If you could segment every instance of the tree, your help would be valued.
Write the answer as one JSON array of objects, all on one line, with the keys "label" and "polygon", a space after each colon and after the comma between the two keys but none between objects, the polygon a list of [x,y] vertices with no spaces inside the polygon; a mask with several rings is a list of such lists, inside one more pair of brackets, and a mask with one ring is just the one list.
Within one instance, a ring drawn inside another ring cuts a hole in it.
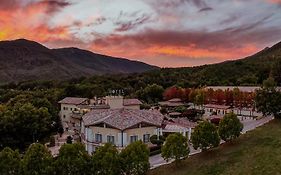
[{"label": "tree", "polygon": [[19,152],[18,151],[14,151],[11,149],[7,147],[0,152],[0,174],[10,175],[20,175],[20,161],[21,161]]},{"label": "tree", "polygon": [[178,98],[177,93],[178,95],[178,88],[176,86],[172,86],[174,87],[171,87],[165,90],[163,94],[164,101],[165,100],[169,100],[173,98]]},{"label": "tree", "polygon": [[262,89],[258,89],[256,92],[255,100],[255,104],[258,112],[262,112],[264,116],[268,115],[272,115],[277,118],[280,118],[281,104],[281,93],[276,90],[276,84],[273,78],[272,79],[271,77],[266,80],[263,83]]},{"label": "tree", "polygon": [[221,120],[219,124],[219,128],[218,131],[221,138],[223,140],[227,142],[227,141],[231,141],[235,139],[240,136],[240,132],[242,131],[243,127],[243,125],[238,118],[236,114],[232,113],[228,113],[230,114],[226,114],[222,120]]},{"label": "tree", "polygon": [[158,135],[152,135],[150,138],[150,142],[153,144],[155,144],[159,146],[161,146],[165,141],[165,137],[161,135],[157,136]]},{"label": "tree", "polygon": [[0,147],[8,146],[14,148],[18,148],[24,150],[26,146],[31,144],[48,136],[50,131],[51,119],[50,113],[49,113],[47,108],[43,107],[39,108],[34,107],[31,103],[17,103],[11,106],[7,106],[3,107],[2,112],[0,112],[0,131],[1,135],[0,140]]},{"label": "tree", "polygon": [[176,163],[177,163],[183,158],[187,157],[189,153],[190,152],[188,143],[188,139],[181,134],[179,133],[175,133],[177,134],[171,134],[167,137],[166,141],[163,146],[161,150],[162,153],[161,154],[163,158],[167,161],[169,161],[169,159],[175,159]]},{"label": "tree", "polygon": [[64,175],[77,175],[77,174],[81,175],[85,175],[90,174],[90,157],[86,151],[84,146],[80,143],[76,143],[72,144],[65,144],[60,148],[59,153],[59,154],[55,163],[55,170],[57,174]]},{"label": "tree", "polygon": [[202,110],[203,106],[205,99],[205,93],[203,89],[198,89],[197,91],[197,95],[195,97],[195,104],[201,107]]},{"label": "tree", "polygon": [[29,147],[23,158],[22,165],[23,174],[26,175],[45,175],[52,174],[52,156],[48,149],[43,145],[41,144],[37,144],[37,143],[29,146]]},{"label": "tree", "polygon": [[[189,94],[189,98],[190,102],[191,102],[195,104],[196,104],[196,102],[197,90],[195,89],[191,89],[190,93]],[[194,105],[194,107],[195,107],[195,106]]]},{"label": "tree", "polygon": [[272,71],[272,75],[275,80],[279,86],[281,83],[281,73],[280,75],[281,69],[281,61],[279,58],[275,63],[274,65],[273,63]]},{"label": "tree", "polygon": [[71,136],[67,136],[66,143],[68,144],[72,144],[72,142],[73,138]]},{"label": "tree", "polygon": [[121,166],[118,151],[112,144],[108,143],[107,143],[103,146],[99,147],[92,157],[93,166],[92,173],[98,175],[119,175],[120,173]]},{"label": "tree", "polygon": [[194,131],[191,136],[191,140],[194,148],[197,149],[199,148],[203,150],[201,151],[204,151],[209,148],[217,147],[219,145],[220,141],[220,139],[215,125],[210,123],[206,121],[204,121],[200,123],[195,127]]},{"label": "tree", "polygon": [[178,106],[177,108],[176,106],[174,110],[177,112],[182,113],[186,111],[188,109],[184,106]]},{"label": "tree", "polygon": [[142,89],[138,91],[137,92],[138,97],[142,99],[143,100],[144,100],[149,103],[155,103],[161,100],[162,100],[162,95],[164,91],[163,87],[159,85],[155,84],[151,84],[153,85],[149,85],[143,89]]},{"label": "tree", "polygon": [[121,151],[120,156],[122,164],[122,166],[121,168],[123,173],[127,175],[144,175],[148,171],[150,166],[149,161],[149,150],[146,144],[142,143],[141,141],[137,141],[137,142],[132,143],[126,147],[126,148]]}]

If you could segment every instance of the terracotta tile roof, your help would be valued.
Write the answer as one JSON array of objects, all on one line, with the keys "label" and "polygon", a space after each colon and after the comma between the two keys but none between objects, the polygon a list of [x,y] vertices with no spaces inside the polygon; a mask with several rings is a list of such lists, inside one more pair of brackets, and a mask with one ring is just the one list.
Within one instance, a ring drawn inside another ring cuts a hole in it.
[{"label": "terracotta tile roof", "polygon": [[137,105],[141,105],[142,103],[140,100],[136,99],[125,99],[124,98],[123,103],[124,106]]},{"label": "terracotta tile roof", "polygon": [[183,129],[188,130],[190,127],[191,129],[196,127],[197,123],[191,122],[188,120],[184,118],[175,118],[177,119],[172,119],[166,120],[163,122],[163,126],[162,127],[164,132],[179,132],[181,130],[185,130]]},{"label": "terracotta tile roof", "polygon": [[188,128],[196,128],[194,127],[198,124],[197,123],[189,121],[188,119],[182,118],[173,118],[172,121],[168,121],[171,123],[172,122],[173,124]]},{"label": "terracotta tile roof", "polygon": [[164,102],[159,102],[160,105],[163,106],[176,107],[180,106],[184,106],[184,103],[180,102],[176,102],[162,101]]},{"label": "terracotta tile roof", "polygon": [[83,121],[86,126],[89,126],[101,123],[104,123],[118,129],[123,130],[127,129],[137,124],[142,123],[146,123],[151,124],[157,126],[161,126],[164,117],[160,112],[156,111],[143,110],[133,109],[126,109],[122,108],[124,109],[105,109],[93,110],[83,116]]},{"label": "terracotta tile roof", "polygon": [[170,123],[167,123],[163,129],[164,132],[167,131],[165,132],[170,131],[179,132],[179,130],[183,130],[186,129],[187,131],[187,128],[180,125],[178,125],[174,123],[168,122]]},{"label": "terracotta tile roof", "polygon": [[81,105],[76,106],[81,109],[108,109],[111,107],[109,105],[105,104],[98,105],[100,104],[96,105],[90,105],[86,104],[86,105],[83,104]]},{"label": "terracotta tile roof", "polygon": [[174,98],[167,101],[174,103],[172,102],[181,102],[183,101],[179,98]]},{"label": "terracotta tile roof", "polygon": [[83,103],[88,100],[87,98],[83,98],[71,97],[67,97],[62,100],[57,103],[64,104],[68,104],[79,105]]},{"label": "terracotta tile roof", "polygon": [[206,108],[210,108],[221,109],[228,109],[231,107],[229,106],[221,105],[211,104],[207,104],[203,106]]}]

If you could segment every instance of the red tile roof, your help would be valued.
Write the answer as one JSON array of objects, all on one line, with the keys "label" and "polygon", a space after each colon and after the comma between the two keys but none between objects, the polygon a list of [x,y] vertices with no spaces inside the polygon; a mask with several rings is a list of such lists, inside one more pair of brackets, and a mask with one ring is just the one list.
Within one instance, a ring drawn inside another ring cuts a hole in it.
[{"label": "red tile roof", "polygon": [[229,106],[221,105],[211,104],[207,104],[203,106],[206,108],[210,108],[219,109],[228,109],[231,107]]},{"label": "red tile roof", "polygon": [[172,102],[181,102],[183,101],[179,98],[174,98],[167,101],[174,103]]},{"label": "red tile roof", "polygon": [[162,101],[164,102],[159,102],[160,105],[163,106],[176,107],[180,106],[184,106],[184,103],[180,102],[176,102]]},{"label": "red tile roof", "polygon": [[141,105],[142,103],[140,100],[136,99],[124,99],[123,101],[123,105],[126,106],[137,105]]},{"label": "red tile roof", "polygon": [[87,98],[83,98],[71,97],[67,97],[62,100],[57,103],[64,104],[68,104],[79,105],[87,101],[88,99]]},{"label": "red tile roof", "polygon": [[118,129],[123,130],[127,129],[133,126],[138,124],[143,123],[151,124],[157,126],[161,126],[164,117],[160,112],[156,111],[145,110],[131,109],[126,109],[122,108],[124,109],[107,109],[93,110],[83,116],[83,121],[86,126],[89,126],[102,123],[108,124],[108,125]]}]

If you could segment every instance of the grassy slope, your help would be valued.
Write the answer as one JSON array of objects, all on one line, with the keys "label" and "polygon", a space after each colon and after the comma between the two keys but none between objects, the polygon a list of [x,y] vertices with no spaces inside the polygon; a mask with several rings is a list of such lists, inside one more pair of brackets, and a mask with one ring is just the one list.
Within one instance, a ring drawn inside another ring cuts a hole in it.
[{"label": "grassy slope", "polygon": [[183,161],[181,165],[177,167],[173,164],[161,167],[150,172],[149,175],[207,175],[217,175],[221,174],[226,175],[244,175],[248,174],[261,175],[267,175],[281,174],[281,121],[276,120],[242,136],[232,144],[226,144],[214,150],[193,156]]}]

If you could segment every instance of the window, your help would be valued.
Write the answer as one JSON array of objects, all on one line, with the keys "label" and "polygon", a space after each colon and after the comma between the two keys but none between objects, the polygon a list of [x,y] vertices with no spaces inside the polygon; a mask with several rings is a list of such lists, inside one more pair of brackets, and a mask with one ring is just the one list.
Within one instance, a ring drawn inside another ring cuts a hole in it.
[{"label": "window", "polygon": [[64,114],[63,116],[64,120],[66,117]]},{"label": "window", "polygon": [[95,134],[95,140],[97,143],[101,143],[102,141],[102,134]]},{"label": "window", "polygon": [[108,144],[109,143],[114,144],[114,136],[109,136],[108,134],[107,139]]},{"label": "window", "polygon": [[150,142],[150,134],[144,134],[143,137],[143,142],[146,143]]},{"label": "window", "polygon": [[69,109],[72,111],[72,108]]},{"label": "window", "polygon": [[137,141],[138,140],[138,136],[136,135],[134,136],[130,136],[130,142],[132,143]]}]

